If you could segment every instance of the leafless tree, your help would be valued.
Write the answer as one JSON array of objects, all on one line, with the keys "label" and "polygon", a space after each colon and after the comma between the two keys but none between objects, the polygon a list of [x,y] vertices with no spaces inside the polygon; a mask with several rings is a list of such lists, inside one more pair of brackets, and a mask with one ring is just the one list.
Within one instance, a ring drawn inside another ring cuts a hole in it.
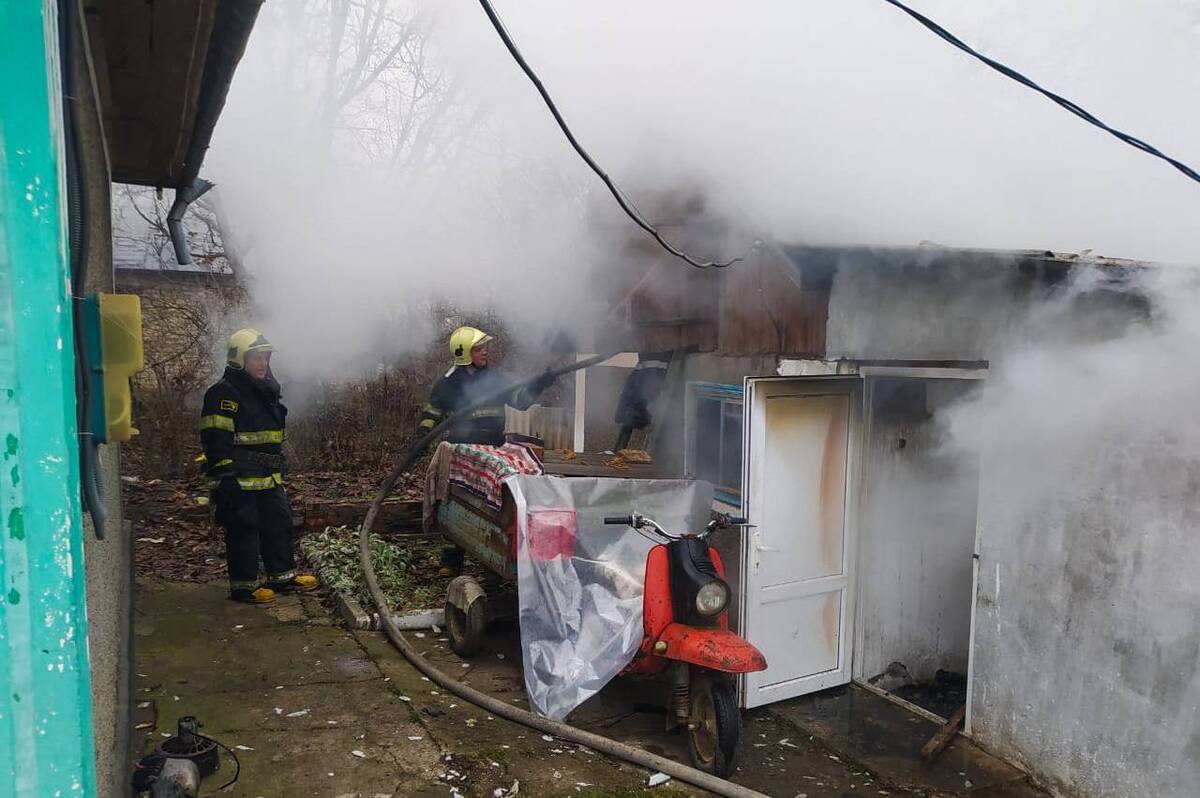
[{"label": "leafless tree", "polygon": [[267,24],[279,26],[284,44],[274,56],[280,85],[308,109],[315,152],[324,155],[323,163],[345,162],[368,165],[380,179],[397,180],[416,167],[425,168],[443,156],[444,144],[466,133],[479,116],[461,102],[448,76],[432,65],[428,42],[429,20],[411,4],[400,0],[300,0],[269,7]]}]

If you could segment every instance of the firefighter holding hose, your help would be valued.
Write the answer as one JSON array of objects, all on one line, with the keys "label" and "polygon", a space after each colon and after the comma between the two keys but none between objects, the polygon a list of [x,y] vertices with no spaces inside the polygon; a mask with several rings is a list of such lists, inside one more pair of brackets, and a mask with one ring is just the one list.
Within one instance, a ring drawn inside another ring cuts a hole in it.
[{"label": "firefighter holding hose", "polygon": [[[488,367],[489,361],[488,343],[493,340],[492,336],[474,327],[465,326],[455,329],[448,340],[453,365],[433,386],[429,403],[424,407],[419,425],[419,432],[426,433],[451,414],[467,407],[502,388],[509,380],[502,372]],[[519,410],[526,410],[553,381],[554,377],[548,373],[531,384],[508,395],[504,395],[456,420],[449,428],[447,438],[448,442],[500,446],[505,443],[505,405],[511,406]],[[456,575],[462,569],[463,551],[456,547],[450,546],[443,549],[439,574],[446,576]]]},{"label": "firefighter holding hose", "polygon": [[[281,403],[281,389],[269,366],[273,347],[257,329],[240,329],[229,337],[224,375],[205,394],[199,427],[206,475],[214,482],[213,498],[216,523],[224,529],[231,600],[260,604],[272,602],[278,592],[311,590],[318,586],[316,577],[296,572],[291,506],[283,487],[285,460],[283,453],[287,408]],[[260,580],[260,557],[267,577]]]}]

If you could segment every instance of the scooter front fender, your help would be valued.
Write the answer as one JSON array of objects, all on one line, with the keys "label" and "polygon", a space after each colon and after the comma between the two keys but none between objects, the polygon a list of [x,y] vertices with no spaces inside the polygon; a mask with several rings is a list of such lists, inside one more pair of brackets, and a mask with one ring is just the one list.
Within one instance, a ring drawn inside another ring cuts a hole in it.
[{"label": "scooter front fender", "polygon": [[663,658],[681,661],[713,670],[731,673],[746,673],[766,670],[767,666],[765,658],[757,648],[736,634],[722,628],[700,628],[677,623],[672,623],[666,627],[657,642],[666,644],[666,650],[655,654]]}]

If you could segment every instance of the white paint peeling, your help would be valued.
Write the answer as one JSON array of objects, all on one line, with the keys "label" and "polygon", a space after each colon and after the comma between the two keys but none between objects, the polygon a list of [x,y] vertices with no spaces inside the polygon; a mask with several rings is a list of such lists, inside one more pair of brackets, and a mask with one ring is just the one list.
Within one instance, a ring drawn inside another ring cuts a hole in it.
[{"label": "white paint peeling", "polygon": [[63,340],[60,336],[56,341],[56,347],[58,351],[62,351],[63,347]]}]

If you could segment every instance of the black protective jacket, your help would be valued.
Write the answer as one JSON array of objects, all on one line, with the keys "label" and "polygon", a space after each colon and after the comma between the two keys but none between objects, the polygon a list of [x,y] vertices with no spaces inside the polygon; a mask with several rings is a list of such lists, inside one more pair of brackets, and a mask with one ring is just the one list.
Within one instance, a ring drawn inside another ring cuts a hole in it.
[{"label": "black protective jacket", "polygon": [[627,379],[618,400],[614,420],[618,425],[635,429],[644,429],[653,423],[653,407],[661,392],[672,355],[671,351],[660,352],[640,353],[638,363]]},{"label": "black protective jacket", "polygon": [[280,385],[270,374],[263,380],[254,379],[242,370],[228,365],[222,379],[209,388],[205,395],[201,414],[200,435],[206,461],[205,471],[212,478],[237,477],[242,489],[265,489],[281,484],[285,464],[282,449],[286,434],[285,429],[287,410],[280,400]]},{"label": "black protective jacket", "polygon": [[[427,432],[449,415],[478,401],[487,395],[502,388],[511,381],[503,372],[471,366],[455,366],[434,384],[429,402],[423,410],[420,426],[421,432]],[[520,410],[526,410],[549,384],[547,380],[540,380],[518,391],[499,396],[453,424],[449,429],[447,440],[452,443],[467,443],[499,446],[505,444],[505,404]]]}]

